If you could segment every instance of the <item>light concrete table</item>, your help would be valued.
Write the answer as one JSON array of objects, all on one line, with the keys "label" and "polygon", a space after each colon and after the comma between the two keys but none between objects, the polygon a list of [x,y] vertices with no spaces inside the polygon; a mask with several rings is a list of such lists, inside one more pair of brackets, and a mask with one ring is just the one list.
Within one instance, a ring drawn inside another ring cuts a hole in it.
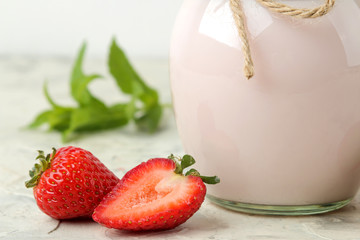
[{"label": "light concrete table", "polygon": [[[30,131],[20,129],[31,121],[36,114],[48,107],[42,92],[43,81],[48,78],[50,93],[63,104],[73,104],[68,95],[68,81],[72,62],[68,59],[53,58],[7,57],[1,56],[0,61],[0,129],[0,239],[28,240],[33,239],[88,239],[181,239],[238,239],[261,240],[273,239],[302,240],[351,240],[360,239],[360,194],[349,205],[338,211],[322,215],[301,217],[287,217],[255,216],[228,211],[214,205],[206,200],[200,210],[186,223],[172,230],[160,232],[140,233],[131,233],[105,228],[90,220],[62,221],[56,231],[51,231],[60,223],[42,213],[36,206],[31,190],[25,188],[23,182],[27,180],[28,170],[33,166],[37,148],[49,151],[53,147],[63,147],[58,133],[42,131]],[[173,115],[168,111],[161,131],[153,135],[136,132],[133,126],[84,136],[70,144],[88,149],[120,177],[127,171],[139,163],[152,157],[166,156],[170,153],[179,154],[183,152],[176,130]],[[161,96],[164,102],[170,102],[170,94],[167,61],[136,61],[136,67],[151,85],[161,90]],[[85,73],[100,72],[105,76],[103,80],[99,80],[91,85],[92,91],[110,103],[121,99],[113,81],[108,76],[104,61],[96,60],[85,61]]]}]

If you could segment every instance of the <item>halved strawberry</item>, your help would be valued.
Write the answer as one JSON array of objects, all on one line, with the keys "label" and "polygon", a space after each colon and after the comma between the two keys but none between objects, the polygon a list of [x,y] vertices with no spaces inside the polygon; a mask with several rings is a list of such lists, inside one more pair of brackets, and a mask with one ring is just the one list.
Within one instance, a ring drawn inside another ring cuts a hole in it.
[{"label": "halved strawberry", "polygon": [[93,215],[93,219],[106,227],[133,231],[148,230],[171,229],[183,223],[191,217],[200,207],[204,199],[206,192],[206,188],[203,182],[210,183],[218,183],[219,179],[216,176],[212,177],[203,177],[194,169],[189,170],[184,176],[182,173],[185,168],[195,163],[195,161],[190,155],[186,155],[181,159],[175,159],[175,157],[150,159],[146,162],[142,163],[125,174],[121,181],[114,188],[103,200],[95,210]]}]

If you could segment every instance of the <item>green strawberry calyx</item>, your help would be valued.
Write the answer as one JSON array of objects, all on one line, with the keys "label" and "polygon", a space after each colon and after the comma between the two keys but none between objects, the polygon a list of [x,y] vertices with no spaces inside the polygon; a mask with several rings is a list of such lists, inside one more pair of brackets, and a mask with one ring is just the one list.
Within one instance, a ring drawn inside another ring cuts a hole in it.
[{"label": "green strawberry calyx", "polygon": [[216,184],[220,182],[220,180],[218,176],[202,176],[197,170],[193,168],[189,170],[184,174],[183,175],[183,171],[187,168],[191,166],[196,162],[194,158],[191,156],[187,154],[182,157],[182,158],[175,156],[172,154],[167,158],[174,161],[176,165],[175,171],[173,171],[177,174],[188,176],[197,176],[201,178],[204,183],[209,184]]},{"label": "green strawberry calyx", "polygon": [[48,154],[45,156],[44,152],[40,150],[38,150],[39,155],[37,156],[36,160],[38,160],[41,162],[39,163],[35,163],[34,167],[29,171],[29,175],[31,179],[25,182],[25,186],[28,188],[32,188],[36,186],[38,183],[40,179],[42,174],[48,169],[50,168],[51,162],[53,159],[56,153],[56,149],[54,148],[52,148],[53,150],[51,154]]}]

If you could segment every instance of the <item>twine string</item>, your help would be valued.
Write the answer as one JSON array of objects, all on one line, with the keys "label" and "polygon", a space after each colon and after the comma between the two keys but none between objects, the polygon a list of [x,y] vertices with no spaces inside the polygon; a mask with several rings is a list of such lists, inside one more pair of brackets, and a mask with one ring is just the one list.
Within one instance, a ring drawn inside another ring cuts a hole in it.
[{"label": "twine string", "polygon": [[[250,79],[254,74],[254,65],[252,59],[248,36],[247,35],[246,22],[246,18],[242,7],[241,0],[230,0],[230,6],[240,39],[242,40],[242,50],[244,54],[244,74],[247,79]],[[305,8],[296,8],[277,2],[273,0],[257,0],[262,6],[273,12],[281,14],[288,16],[302,18],[315,18],[320,17],[328,13],[333,7],[335,3],[335,0],[326,0],[324,4],[320,6],[311,9]]]}]

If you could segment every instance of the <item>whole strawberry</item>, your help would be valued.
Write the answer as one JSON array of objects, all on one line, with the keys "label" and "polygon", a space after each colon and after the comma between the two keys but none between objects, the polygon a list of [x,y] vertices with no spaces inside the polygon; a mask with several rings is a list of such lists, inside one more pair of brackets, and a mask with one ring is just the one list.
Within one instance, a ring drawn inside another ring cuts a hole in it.
[{"label": "whole strawberry", "polygon": [[118,184],[103,200],[95,210],[93,215],[93,219],[106,227],[133,231],[150,230],[171,229],[187,221],[200,207],[204,199],[206,192],[206,187],[203,182],[214,184],[219,182],[218,177],[206,177],[202,176],[194,169],[189,170],[184,176],[182,173],[185,168],[195,163],[195,161],[190,155],[186,155],[181,159],[177,159],[173,156],[167,158],[161,158],[151,159],[128,171]]},{"label": "whole strawberry", "polygon": [[99,204],[102,199],[120,180],[94,156],[88,151],[70,146],[61,148],[57,150],[53,148],[53,152],[45,157],[44,152],[40,150],[38,158],[41,164],[36,163],[34,167],[30,172],[31,179],[24,184],[29,188],[33,187],[34,196],[39,207],[46,214],[56,219],[66,219],[80,217],[90,217],[95,207]]}]

